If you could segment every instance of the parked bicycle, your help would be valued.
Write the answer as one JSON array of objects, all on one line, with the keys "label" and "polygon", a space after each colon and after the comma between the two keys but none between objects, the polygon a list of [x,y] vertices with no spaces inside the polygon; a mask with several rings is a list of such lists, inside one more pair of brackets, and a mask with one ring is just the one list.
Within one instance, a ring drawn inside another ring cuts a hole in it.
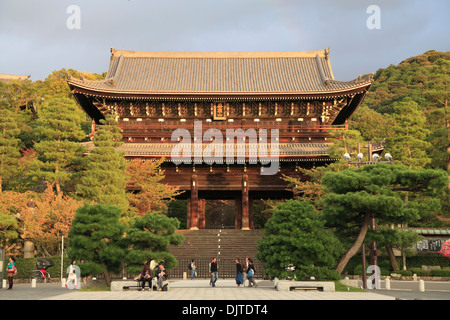
[{"label": "parked bicycle", "polygon": [[43,281],[45,282],[50,281],[51,277],[50,273],[46,270],[49,268],[54,265],[53,262],[47,259],[37,259],[36,266],[36,270],[33,270],[33,278],[37,280],[38,281]]}]

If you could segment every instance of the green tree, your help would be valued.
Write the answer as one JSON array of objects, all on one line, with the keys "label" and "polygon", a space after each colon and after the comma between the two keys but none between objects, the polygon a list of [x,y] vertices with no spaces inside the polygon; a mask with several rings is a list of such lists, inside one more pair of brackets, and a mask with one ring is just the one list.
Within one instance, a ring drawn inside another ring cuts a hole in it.
[{"label": "green tree", "polygon": [[2,192],[4,183],[13,176],[17,170],[18,162],[21,154],[18,147],[20,140],[16,138],[20,131],[16,122],[12,111],[8,110],[7,104],[0,100],[0,112],[2,115],[0,119],[0,193]]},{"label": "green tree", "polygon": [[359,107],[356,111],[352,116],[349,122],[349,130],[356,130],[360,132],[362,139],[375,143],[384,141],[391,134],[392,126],[391,119],[387,117],[364,105]]},{"label": "green tree", "polygon": [[6,246],[6,244],[14,242],[19,236],[19,228],[18,223],[15,217],[9,214],[0,212],[0,246]]},{"label": "green tree", "polygon": [[393,135],[387,138],[387,147],[392,153],[395,164],[403,164],[415,169],[423,168],[432,161],[427,154],[427,149],[431,145],[425,140],[430,131],[425,128],[426,118],[419,109],[417,103],[410,99],[406,98],[399,102],[394,104],[393,108],[395,112],[392,116],[394,122]]},{"label": "green tree", "polygon": [[[358,251],[366,236],[370,221],[373,217],[378,225],[391,224],[403,224],[418,220],[423,214],[439,210],[440,206],[439,198],[445,191],[448,180],[445,172],[437,170],[413,170],[408,167],[385,164],[367,165],[359,169],[349,169],[338,172],[328,172],[322,177],[322,182],[328,192],[324,198],[324,206],[323,213],[329,227],[333,227],[341,239],[354,239],[353,243],[348,243],[349,248],[343,256],[335,269],[341,273],[348,261]],[[407,204],[404,199],[408,199]]]},{"label": "green tree", "polygon": [[35,107],[41,99],[37,93],[36,85],[31,80],[25,80],[21,81],[14,81],[10,83],[6,83],[0,82],[0,101],[4,102],[8,109],[12,113],[20,133],[17,137],[21,140],[19,144],[20,149],[28,148],[32,147],[36,138],[33,132],[33,127],[36,116],[35,111]]},{"label": "green tree", "polygon": [[427,125],[430,129],[431,133],[427,140],[431,145],[428,151],[432,160],[432,164],[434,168],[441,168],[450,171],[450,114],[448,108],[448,93],[450,77],[449,71],[450,69],[450,60],[440,58],[433,63],[433,67],[427,82],[427,87],[425,91],[425,95],[429,99],[430,103],[427,109]]},{"label": "green tree", "polygon": [[280,277],[288,275],[287,268],[295,268],[298,272],[304,267],[312,265],[319,267],[326,267],[331,268],[335,266],[337,257],[342,253],[340,244],[338,240],[331,231],[324,228],[324,221],[319,214],[313,205],[306,201],[291,200],[280,204],[275,209],[271,217],[265,226],[264,235],[258,245],[258,253],[257,258],[263,262],[266,273],[275,277]]},{"label": "green tree", "polygon": [[121,209],[116,206],[99,204],[93,205],[85,205],[77,210],[68,235],[68,255],[71,260],[85,260],[84,271],[90,274],[96,274],[103,273],[108,287],[111,283],[111,273],[118,273],[125,256],[125,251],[122,246],[121,242],[124,235],[125,226],[119,222],[121,214]]},{"label": "green tree", "polygon": [[128,248],[125,260],[127,263],[127,271],[133,273],[139,273],[142,269],[144,262],[153,260],[158,261],[165,261],[165,267],[169,269],[175,267],[178,263],[175,257],[167,250],[167,246],[171,245],[180,245],[184,240],[184,236],[179,234],[173,233],[178,229],[180,225],[179,221],[175,218],[170,218],[165,215],[156,213],[149,213],[141,217],[136,218],[132,227],[128,229],[124,240],[125,244]]},{"label": "green tree", "polygon": [[396,249],[402,252],[403,260],[403,267],[406,271],[406,256],[413,253],[413,245],[424,238],[413,230],[395,228],[393,225],[389,226],[385,225],[380,225],[382,226],[377,226],[376,230],[372,230],[368,232],[367,239],[369,241],[375,241],[378,248],[384,246],[388,255],[391,265],[393,271],[399,271],[397,260],[392,249]]},{"label": "green tree", "polygon": [[116,148],[122,145],[121,139],[120,128],[115,126],[116,122],[114,118],[110,115],[98,128],[94,138],[94,142],[95,148],[93,148],[87,158],[87,164],[86,171],[82,177],[80,182],[77,186],[77,194],[83,198],[98,203],[110,204],[119,206],[124,213],[128,210],[129,204],[126,192],[126,184],[127,180],[126,171],[126,163],[123,152],[118,151]]},{"label": "green tree", "polygon": [[84,116],[73,101],[67,98],[52,98],[42,106],[39,111],[36,131],[40,138],[40,142],[35,145],[35,149],[38,154],[38,162],[41,169],[36,174],[53,185],[54,182],[57,194],[61,193],[61,186],[66,182],[68,182],[73,174],[72,168],[77,158],[81,158],[83,149],[77,141],[81,140],[85,137],[85,133],[81,130],[80,126]]}]

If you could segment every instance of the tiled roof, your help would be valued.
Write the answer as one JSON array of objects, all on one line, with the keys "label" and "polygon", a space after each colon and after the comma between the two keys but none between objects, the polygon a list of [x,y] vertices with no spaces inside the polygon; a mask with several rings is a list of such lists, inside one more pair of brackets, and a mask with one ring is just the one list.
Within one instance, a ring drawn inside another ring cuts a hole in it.
[{"label": "tiled roof", "polygon": [[30,77],[30,75],[16,75],[4,74],[0,74],[0,81],[5,82],[19,81],[28,80]]},{"label": "tiled roof", "polygon": [[447,236],[450,235],[450,229],[440,228],[410,228],[407,230],[411,230],[421,235],[443,235]]},{"label": "tiled roof", "polygon": [[[328,157],[328,144],[320,143],[279,143],[278,157],[283,158],[290,158],[288,159],[307,157]],[[124,151],[126,156],[131,157],[137,156],[142,157],[163,157],[170,158],[173,148],[179,144],[171,143],[125,143],[117,150]],[[276,156],[271,154],[270,143],[267,143],[267,152],[263,154],[263,150],[258,150],[258,144],[252,144],[246,143],[244,148],[240,149],[236,143],[234,146],[234,157],[244,157],[246,158],[255,156],[259,159],[261,155]],[[191,151],[192,159],[196,154],[196,150],[193,142],[191,145]],[[225,160],[227,154],[226,151],[226,144],[223,144],[223,159]],[[203,142],[201,151],[204,155],[204,150],[209,144]]]},{"label": "tiled roof", "polygon": [[234,53],[215,52],[211,53],[141,52],[110,49],[112,53],[106,80],[98,81],[70,78],[68,82],[73,86],[104,94],[108,93],[137,94],[164,94],[168,95],[187,94],[262,94],[285,94],[338,93],[343,91],[364,88],[372,82],[371,78],[359,78],[352,81],[338,81],[334,79],[331,67],[328,49],[315,51],[293,52],[272,52],[260,53],[256,52]]}]

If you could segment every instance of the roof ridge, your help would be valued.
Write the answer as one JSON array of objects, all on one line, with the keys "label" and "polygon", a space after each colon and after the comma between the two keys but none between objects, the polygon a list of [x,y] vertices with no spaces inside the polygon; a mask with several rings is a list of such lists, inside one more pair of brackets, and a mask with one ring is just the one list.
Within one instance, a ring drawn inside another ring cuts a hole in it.
[{"label": "roof ridge", "polygon": [[296,51],[262,52],[170,52],[148,51],[142,51],[120,50],[111,47],[111,58],[122,56],[126,58],[217,58],[290,58],[315,58],[318,54],[319,57],[328,59],[329,55],[329,48],[321,50],[305,51]]}]

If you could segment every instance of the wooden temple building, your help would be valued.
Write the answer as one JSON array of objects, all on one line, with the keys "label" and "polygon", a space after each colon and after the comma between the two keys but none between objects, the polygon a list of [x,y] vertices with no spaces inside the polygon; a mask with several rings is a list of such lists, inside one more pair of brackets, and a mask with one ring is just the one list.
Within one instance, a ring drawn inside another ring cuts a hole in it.
[{"label": "wooden temple building", "polygon": [[[187,223],[188,229],[217,228],[205,211],[205,200],[234,200],[236,211],[232,220],[221,227],[247,230],[253,228],[252,205],[254,199],[266,199],[289,198],[293,195],[286,190],[286,183],[280,178],[282,174],[296,175],[298,166],[308,168],[332,162],[327,152],[329,144],[329,129],[346,128],[347,121],[363,100],[372,82],[371,77],[356,79],[352,81],[336,81],[333,76],[328,49],[315,51],[293,52],[250,52],[238,53],[218,52],[212,53],[142,52],[111,49],[111,57],[106,79],[101,81],[69,78],[68,83],[77,101],[97,125],[109,113],[115,114],[122,132],[124,144],[121,148],[129,159],[137,158],[152,160],[164,158],[165,183],[176,186],[185,191],[182,195],[188,202]],[[244,147],[240,153],[234,149],[234,161],[211,162],[196,156],[218,139],[222,139],[224,148],[230,141],[227,131],[241,129],[246,133],[253,129],[259,135],[256,141],[248,136],[233,136],[231,140],[236,143],[242,139]],[[177,128],[189,133],[193,152],[188,160],[181,163],[171,160],[173,148],[181,143],[171,136]],[[274,156],[271,142],[277,142],[277,171],[273,174],[263,174],[269,164],[251,154],[268,141],[268,157]],[[203,135],[212,128],[217,134],[213,137]],[[200,132],[194,132],[194,122],[200,125]],[[260,134],[265,128],[269,133],[267,137]],[[195,146],[202,141],[200,149]]]}]

